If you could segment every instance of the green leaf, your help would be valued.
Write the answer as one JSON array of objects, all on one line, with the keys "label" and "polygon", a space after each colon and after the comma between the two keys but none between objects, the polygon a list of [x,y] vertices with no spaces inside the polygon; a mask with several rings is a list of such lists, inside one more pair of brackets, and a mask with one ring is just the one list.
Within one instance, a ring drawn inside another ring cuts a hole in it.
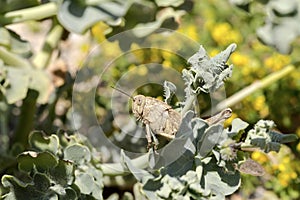
[{"label": "green leaf", "polygon": [[79,173],[77,174],[76,175],[75,183],[79,188],[81,193],[86,194],[91,194],[93,190],[94,186],[94,182],[93,177],[88,174],[84,173]]},{"label": "green leaf", "polygon": [[56,184],[63,185],[61,186],[67,185],[71,185],[74,179],[74,166],[72,162],[70,162],[63,160],[59,160],[59,162],[57,166],[51,169],[50,170],[49,175],[50,175],[52,180],[56,182]]},{"label": "green leaf", "polygon": [[223,126],[219,124],[218,124],[210,126],[208,129],[207,129],[197,145],[198,153],[201,157],[205,157],[207,154],[211,152],[214,147],[218,142],[223,130]]},{"label": "green leaf", "polygon": [[245,122],[239,118],[235,118],[234,120],[233,118],[232,124],[232,128],[230,132],[237,133],[238,133],[243,130],[247,128],[249,125],[247,122]]},{"label": "green leaf", "polygon": [[77,164],[82,164],[91,160],[91,155],[90,151],[87,147],[80,144],[72,144],[74,145],[69,146],[64,149],[64,159],[73,161],[74,162]]},{"label": "green leaf", "polygon": [[[147,36],[154,32],[158,29],[164,25],[168,22],[170,23],[170,19],[174,19],[181,17],[184,13],[185,12],[181,10],[177,11],[170,7],[169,8],[165,8],[165,9],[160,11],[159,15],[157,17],[156,21],[149,22],[145,23],[140,23],[135,26],[132,30],[132,33],[139,38],[142,38]],[[178,27],[173,28],[174,29]]]},{"label": "green leaf", "polygon": [[50,95],[53,90],[53,86],[50,79],[49,75],[44,71],[40,70],[21,68],[5,67],[3,68],[7,70],[7,75],[6,79],[7,79],[9,85],[5,89],[5,90],[4,94],[9,104],[12,104],[16,102],[25,98],[27,94],[29,88],[37,91],[39,94],[37,101],[38,103],[42,104],[47,103],[48,100]]},{"label": "green leaf", "polygon": [[7,67],[7,79],[9,82],[9,86],[10,87],[6,88],[5,95],[6,98],[8,103],[11,104],[15,103],[16,102],[25,98],[28,90],[30,79],[30,77],[28,73],[27,74],[25,70],[22,70],[14,68],[9,67],[8,69]]},{"label": "green leaf", "polygon": [[17,0],[3,0],[5,1],[1,1],[0,13],[4,13],[10,11],[17,10],[29,7],[32,7],[40,4],[40,1],[36,0],[25,0],[21,1]]},{"label": "green leaf", "polygon": [[231,77],[233,65],[228,66],[226,63],[230,56],[235,50],[237,46],[233,43],[234,44],[229,45],[226,49],[218,54],[214,57],[210,58],[207,53],[205,49],[201,45],[198,52],[196,52],[193,56],[188,59],[188,63],[192,66],[189,70],[184,69],[182,73],[187,86],[186,91],[187,98],[193,94],[197,94],[201,91],[208,93],[209,92],[214,92],[224,84],[224,80]]},{"label": "green leaf", "polygon": [[[79,33],[83,33],[89,28],[97,22],[100,21],[110,22],[111,23],[120,20],[120,18],[124,16],[131,5],[133,1],[123,1],[119,0],[111,1],[103,1],[95,5],[88,5],[80,4],[79,1],[65,0],[61,5],[57,16],[61,24],[68,30],[72,32]],[[76,26],[73,25],[76,24]]]},{"label": "green leaf", "polygon": [[42,132],[38,131],[34,131],[30,133],[29,138],[29,143],[31,147],[35,150],[42,152],[44,151],[48,151],[54,154],[54,155],[57,154],[59,146],[59,139],[56,135],[52,134],[51,136],[44,136]]},{"label": "green leaf", "polygon": [[12,53],[20,55],[27,58],[32,55],[31,48],[29,42],[23,40],[18,34],[11,30],[1,27],[0,28],[0,46],[2,46],[9,50]]},{"label": "green leaf", "polygon": [[155,0],[155,3],[160,7],[172,7],[170,6],[174,7],[177,7],[184,3],[184,0]]},{"label": "green leaf", "polygon": [[132,162],[128,156],[127,157],[123,150],[121,150],[121,154],[123,165],[127,167],[130,172],[134,175],[137,180],[143,184],[143,189],[148,199],[154,199],[156,198],[155,191],[159,189],[161,186],[160,180],[155,180],[155,177],[147,171],[136,167],[132,164]]},{"label": "green leaf", "polygon": [[217,195],[215,199],[224,199],[226,195],[229,195],[235,192],[239,187],[241,183],[240,175],[238,171],[234,171],[229,173],[225,171],[223,167],[219,167],[217,164],[215,159],[211,159],[211,160],[208,164],[203,166],[204,182],[204,189],[206,190],[210,190],[213,195]]},{"label": "green leaf", "polygon": [[[10,189],[9,193],[5,194],[5,199],[10,200],[28,200],[26,199],[35,200],[45,200],[58,199],[57,195],[54,192],[47,190],[47,193],[45,190],[48,185],[49,185],[47,179],[44,175],[39,174],[36,178],[36,184],[42,183],[43,185],[44,186],[36,185],[32,184],[34,183],[25,183],[10,175],[4,175],[2,178],[2,182],[3,186]],[[37,189],[43,189],[42,191]]]},{"label": "green leaf", "polygon": [[97,181],[93,176],[93,175],[87,172],[83,172],[75,171],[75,185],[79,188],[81,193],[84,194],[93,196],[96,199],[102,199],[102,189],[103,185],[102,182]]},{"label": "green leaf", "polygon": [[49,169],[54,168],[58,163],[58,158],[57,158],[52,154],[48,152],[41,152],[39,153],[31,151],[26,151],[28,152],[24,152],[17,157],[17,160],[19,165],[19,169],[24,171],[26,172],[30,172],[35,169],[36,169],[40,172],[50,171],[49,170]]},{"label": "green leaf", "polygon": [[51,184],[50,185],[50,180],[45,174],[39,173],[35,173],[33,177],[33,180],[36,190],[43,192],[46,192],[50,186]]},{"label": "green leaf", "polygon": [[273,121],[269,120],[260,120],[255,124],[254,128],[249,131],[246,138],[244,143],[242,146],[252,145],[258,147],[266,152],[273,151],[274,151],[278,152],[280,149],[281,143],[284,143],[296,141],[299,138],[294,134],[282,134],[276,131],[272,131],[273,127],[275,127],[275,123]]},{"label": "green leaf", "polygon": [[37,103],[42,104],[44,104],[48,102],[49,97],[53,90],[54,89],[52,84],[50,76],[45,71],[41,70],[31,70],[28,72],[30,75],[30,77],[29,88],[37,91],[38,93],[39,91],[39,95],[37,99]]},{"label": "green leaf", "polygon": [[122,164],[127,167],[130,172],[134,175],[137,180],[141,182],[145,182],[146,180],[154,178],[154,176],[145,170],[141,169],[138,168],[133,165],[131,160],[130,159],[125,153],[122,149],[121,152]]},{"label": "green leaf", "polygon": [[173,83],[168,81],[164,81],[164,86],[163,84],[164,90],[164,101],[169,104],[173,95],[174,95],[176,91],[176,87]]},{"label": "green leaf", "polygon": [[[295,0],[282,0],[278,1],[269,1],[267,5],[266,4],[266,9],[268,13],[265,25],[257,30],[257,34],[260,40],[267,45],[275,47],[279,52],[286,54],[290,53],[292,48],[291,45],[294,40],[300,35],[300,29],[298,25],[300,18],[299,11],[300,5],[299,1]],[[283,34],[286,37],[282,37]]]}]

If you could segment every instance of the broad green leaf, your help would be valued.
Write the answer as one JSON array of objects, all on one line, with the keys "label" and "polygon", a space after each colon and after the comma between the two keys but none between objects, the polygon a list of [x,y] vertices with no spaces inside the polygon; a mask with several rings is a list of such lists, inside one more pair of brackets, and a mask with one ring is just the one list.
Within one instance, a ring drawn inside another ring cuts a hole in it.
[{"label": "broad green leaf", "polygon": [[44,136],[42,132],[38,131],[34,131],[30,133],[29,138],[29,143],[32,148],[38,151],[48,151],[54,154],[54,155],[57,154],[59,146],[59,140],[57,136],[53,134],[50,136]]},{"label": "broad green leaf", "polygon": [[140,169],[136,167],[132,164],[132,162],[128,156],[127,156],[123,150],[121,150],[121,152],[122,164],[127,167],[130,172],[134,175],[137,180],[141,182],[145,182],[146,180],[154,178],[154,176],[147,171],[142,169]]},{"label": "broad green leaf", "polygon": [[121,150],[122,161],[123,163],[135,177],[137,180],[143,184],[143,189],[148,199],[154,199],[156,198],[155,191],[159,189],[161,186],[161,184],[159,180],[155,180],[155,177],[147,171],[136,167],[132,164],[132,162],[129,157],[125,154],[123,150]]},{"label": "broad green leaf", "polygon": [[4,67],[7,71],[7,75],[6,79],[7,79],[9,85],[5,89],[5,96],[9,104],[12,104],[16,102],[25,98],[29,89],[31,89],[36,90],[39,94],[37,101],[38,103],[42,104],[47,103],[48,100],[50,95],[53,90],[53,86],[51,82],[50,78],[45,71],[39,70],[19,68],[9,67]]},{"label": "broad green leaf", "polygon": [[184,0],[155,0],[156,4],[160,7],[167,7],[171,6],[173,7],[177,7],[184,3]]},{"label": "broad green leaf", "polygon": [[56,184],[63,185],[71,185],[74,179],[74,164],[71,162],[66,161],[62,160],[59,160],[59,162],[57,166],[51,169],[50,168],[49,175],[50,175],[52,180],[56,182]]},{"label": "broad green leaf", "polygon": [[[43,184],[42,188],[40,185],[35,185],[32,183],[25,183],[10,175],[4,175],[2,178],[2,182],[3,186],[10,189],[9,193],[5,195],[5,199],[8,200],[28,200],[26,199],[35,200],[46,200],[58,199],[58,197],[54,192],[47,190],[47,192],[45,191],[45,187],[47,187],[49,182],[47,184],[47,178],[43,175],[39,174],[36,178],[37,183],[41,183]],[[38,189],[43,189],[42,191]]]},{"label": "broad green leaf", "polygon": [[32,7],[40,4],[40,1],[38,0],[25,0],[21,1],[17,0],[5,0],[1,1],[0,13],[4,13],[10,11],[17,10],[29,7]]},{"label": "broad green leaf", "polygon": [[39,153],[31,151],[26,151],[28,152],[24,152],[17,157],[18,165],[19,165],[19,169],[24,171],[26,172],[30,172],[35,169],[41,172],[49,171],[50,169],[55,167],[58,163],[58,158],[57,158],[52,154],[48,152],[43,152]]},{"label": "broad green leaf", "polygon": [[199,50],[192,56],[188,59],[188,63],[192,66],[189,70],[183,69],[183,77],[188,87],[186,88],[187,96],[191,96],[191,93],[195,94],[199,94],[200,91],[206,92],[206,93],[215,91],[223,85],[225,80],[230,77],[232,73],[233,65],[227,65],[226,63],[230,56],[235,50],[237,46],[234,42],[233,44],[229,45],[226,49],[215,56],[211,58],[208,55],[205,49],[201,45]]},{"label": "broad green leaf", "polygon": [[204,165],[203,166],[204,184],[204,188],[205,190],[209,190],[213,193],[212,194],[216,195],[221,199],[225,198],[225,196],[231,194],[236,191],[239,187],[241,183],[240,176],[239,172],[237,170],[230,172],[226,172],[223,167],[219,167],[217,164],[215,159],[211,159],[209,163]]},{"label": "broad green leaf", "polygon": [[[113,22],[119,21],[121,17],[125,15],[132,3],[133,2],[128,0],[126,1],[117,0],[115,1],[103,1],[95,5],[84,5],[83,3],[79,3],[79,1],[65,0],[61,5],[58,14],[58,18],[61,24],[67,29],[72,32],[79,33],[83,33],[98,21]],[[73,25],[76,24],[76,26]]]},{"label": "broad green leaf", "polygon": [[84,194],[93,196],[96,199],[102,200],[102,186],[103,188],[102,182],[98,183],[100,182],[94,179],[93,175],[92,175],[87,172],[80,172],[76,171],[75,174],[75,185],[79,188],[81,193]]},{"label": "broad green leaf", "polygon": [[10,67],[8,68],[7,69],[7,78],[9,82],[9,86],[10,87],[6,88],[5,96],[9,104],[12,104],[16,102],[25,98],[28,90],[30,79],[30,75],[24,70],[19,69]]},{"label": "broad green leaf", "polygon": [[69,146],[64,149],[64,159],[73,161],[74,162],[77,164],[82,164],[91,160],[91,155],[90,151],[87,147],[80,144],[72,144],[74,145]]},{"label": "broad green leaf", "polygon": [[35,185],[36,190],[43,192],[46,192],[50,186],[51,184],[50,185],[50,180],[46,175],[46,174],[39,173],[35,173],[33,177],[34,187]]},{"label": "broad green leaf", "polygon": [[245,122],[239,118],[235,118],[234,120],[233,118],[232,124],[232,128],[230,132],[238,133],[242,130],[246,129],[247,128],[249,124],[246,122]]},{"label": "broad green leaf", "polygon": [[198,153],[201,157],[205,157],[208,153],[210,153],[219,140],[219,139],[221,136],[223,130],[223,126],[219,124],[218,124],[210,126],[207,130],[206,128],[205,134],[202,137],[197,146],[198,152]]},{"label": "broad green leaf", "polygon": [[88,174],[84,173],[79,173],[77,174],[76,175],[75,183],[79,188],[81,193],[86,194],[91,194],[93,190],[94,186],[94,181],[92,176]]},{"label": "broad green leaf", "polygon": [[9,47],[10,43],[10,36],[9,31],[5,28],[1,27],[0,30],[0,46],[2,46]]},{"label": "broad green leaf", "polygon": [[170,7],[162,10],[160,12],[155,21],[144,23],[140,23],[135,26],[132,30],[133,34],[138,37],[141,38],[145,37],[156,31],[158,29],[166,22],[168,22],[168,19],[178,18],[182,16],[185,12],[181,10],[177,11]]},{"label": "broad green leaf", "polygon": [[40,70],[31,70],[28,72],[30,75],[30,77],[29,88],[35,90],[39,92],[39,95],[37,101],[38,103],[43,104],[47,103],[50,95],[52,92],[54,88],[53,87],[50,76],[44,71]]}]

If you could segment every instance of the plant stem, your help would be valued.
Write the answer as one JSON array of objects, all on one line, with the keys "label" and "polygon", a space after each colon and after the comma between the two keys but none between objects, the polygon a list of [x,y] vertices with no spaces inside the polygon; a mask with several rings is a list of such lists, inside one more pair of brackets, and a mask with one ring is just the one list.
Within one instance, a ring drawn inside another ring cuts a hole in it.
[{"label": "plant stem", "polygon": [[[125,175],[130,173],[130,171],[120,163],[103,163],[105,164],[101,164],[101,168],[104,175],[112,176]],[[138,168],[142,169],[147,167],[148,165],[148,154],[147,154],[131,160],[133,165]]]},{"label": "plant stem", "polygon": [[48,3],[33,7],[29,8],[22,9],[14,11],[8,12],[1,16],[0,14],[0,23],[2,26],[14,23],[17,23],[29,20],[39,20],[50,17],[56,15],[56,14],[58,10],[57,4],[55,2],[52,2]]},{"label": "plant stem", "polygon": [[228,107],[230,107],[236,104],[248,96],[256,91],[266,87],[284,77],[294,70],[296,68],[292,65],[288,65],[281,70],[273,73],[262,79],[257,81],[236,93],[223,101],[216,105],[216,109],[215,107],[216,112],[218,112]]},{"label": "plant stem", "polygon": [[197,95],[195,94],[191,95],[190,95],[186,102],[186,103],[181,112],[181,114],[183,117],[185,113],[193,107],[193,103],[194,103],[197,97]]},{"label": "plant stem", "polygon": [[41,50],[38,54],[35,55],[32,61],[35,67],[39,69],[42,69],[48,66],[52,53],[53,49],[56,48],[60,40],[64,30],[62,26],[55,22],[53,23],[55,23],[52,28],[48,34],[43,46]]},{"label": "plant stem", "polygon": [[0,56],[1,60],[8,65],[15,67],[31,68],[31,64],[25,59],[17,55],[6,50],[5,48],[1,47],[0,48]]},{"label": "plant stem", "polygon": [[[21,112],[20,117],[15,133],[14,138],[14,142],[19,142],[27,146],[27,141],[29,133],[33,130],[34,126],[34,117],[36,110],[36,104],[38,96],[37,92],[33,90],[29,90],[21,108]],[[54,24],[48,36],[45,41],[45,43],[43,46],[43,51],[40,51],[36,56],[33,62],[37,68],[41,69],[46,67],[48,63],[52,53],[53,49],[55,49],[60,39],[63,32],[63,28],[59,25],[58,24]]]},{"label": "plant stem", "polygon": [[29,90],[26,97],[23,101],[23,103],[21,107],[21,114],[19,118],[18,124],[15,131],[14,135],[13,142],[14,143],[18,142],[22,144],[26,147],[29,133],[33,130],[34,124],[34,117],[36,110],[36,103],[38,95],[38,92],[37,92],[33,90]]}]

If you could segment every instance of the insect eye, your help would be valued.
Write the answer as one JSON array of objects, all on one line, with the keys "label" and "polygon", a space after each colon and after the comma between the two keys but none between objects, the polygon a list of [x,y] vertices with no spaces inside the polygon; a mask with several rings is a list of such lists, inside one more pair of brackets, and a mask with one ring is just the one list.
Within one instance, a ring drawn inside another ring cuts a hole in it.
[{"label": "insect eye", "polygon": [[142,99],[138,98],[135,98],[134,101],[137,105],[141,105],[142,103]]}]

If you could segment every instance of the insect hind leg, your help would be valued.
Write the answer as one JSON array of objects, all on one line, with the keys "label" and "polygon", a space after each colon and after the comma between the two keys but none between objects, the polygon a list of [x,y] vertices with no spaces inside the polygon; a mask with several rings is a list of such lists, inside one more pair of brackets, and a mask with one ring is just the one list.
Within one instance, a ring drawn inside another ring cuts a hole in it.
[{"label": "insect hind leg", "polygon": [[[152,131],[149,125],[150,124],[146,124],[146,136],[148,143],[147,150],[148,150],[152,147],[154,147],[154,150],[157,150],[157,147],[159,143],[158,140],[155,135]],[[152,140],[153,137],[153,142]]]}]

